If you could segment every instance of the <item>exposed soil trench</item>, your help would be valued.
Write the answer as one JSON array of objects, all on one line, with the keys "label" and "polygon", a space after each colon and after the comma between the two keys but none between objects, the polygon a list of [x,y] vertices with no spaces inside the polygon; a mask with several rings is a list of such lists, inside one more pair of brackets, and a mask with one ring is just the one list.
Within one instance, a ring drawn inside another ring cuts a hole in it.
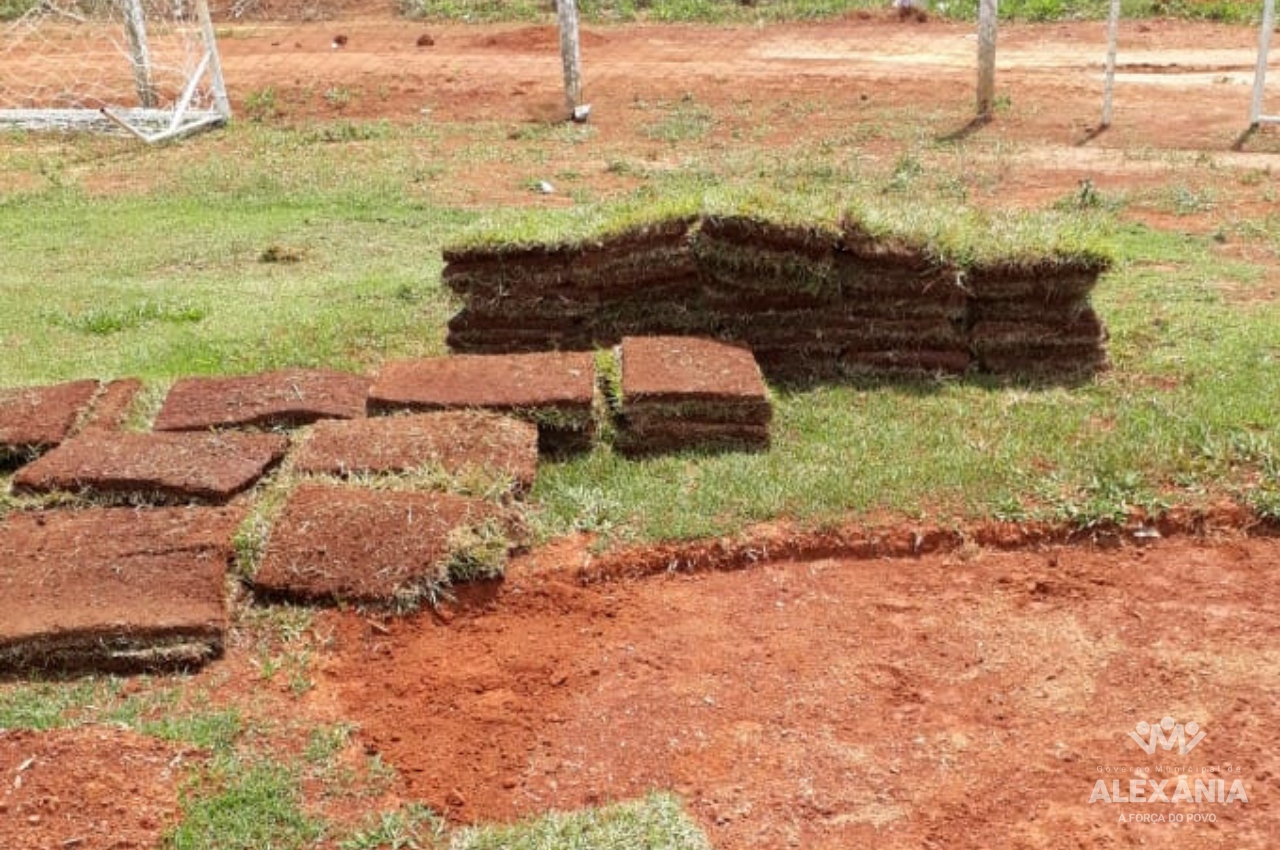
[{"label": "exposed soil trench", "polygon": [[[1007,554],[975,549],[914,559],[774,563],[730,573],[673,574],[583,586],[548,575],[515,575],[492,599],[446,623],[425,615],[383,631],[354,615],[334,614],[335,654],[322,665],[321,688],[333,688],[368,748],[404,773],[407,792],[461,820],[500,820],[672,789],[683,796],[717,848],[779,847],[846,848],[869,838],[889,847],[1070,847],[1172,842],[1181,847],[1264,847],[1277,832],[1280,642],[1276,597],[1280,542],[1234,538],[1217,544],[1181,539],[1143,548],[1051,548]],[[1249,802],[1089,803],[1097,780],[1172,779],[1164,793],[1172,795],[1179,776],[1243,781]],[[1167,715],[1207,732],[1193,751],[1147,754],[1127,735],[1141,720],[1156,724]],[[1212,815],[1213,823],[1119,823],[1120,815]]]}]

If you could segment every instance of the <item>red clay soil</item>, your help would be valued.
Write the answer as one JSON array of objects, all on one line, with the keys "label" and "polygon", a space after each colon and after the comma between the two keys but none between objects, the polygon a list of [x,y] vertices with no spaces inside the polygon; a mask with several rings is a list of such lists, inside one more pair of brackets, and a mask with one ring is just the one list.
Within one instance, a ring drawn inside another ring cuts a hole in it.
[{"label": "red clay soil", "polygon": [[0,458],[9,451],[44,450],[57,445],[65,439],[97,391],[98,382],[93,380],[80,380],[51,386],[8,389],[0,389]]},{"label": "red clay soil", "polygon": [[0,730],[0,846],[12,850],[153,850],[160,845],[163,834],[179,820],[178,788],[183,754],[175,745],[107,726],[83,728],[42,732]]},{"label": "red clay soil", "polygon": [[768,404],[766,387],[750,349],[717,341],[692,337],[627,337],[622,340],[619,352],[624,403],[652,401],[664,403],[703,401],[721,404]]},{"label": "red clay soil", "polygon": [[104,386],[93,402],[92,408],[79,432],[94,431],[117,432],[121,430],[127,420],[137,396],[143,388],[142,382],[135,378],[112,380]]},{"label": "red clay soil", "polygon": [[224,502],[253,485],[258,479],[281,460],[289,447],[289,437],[275,434],[213,433],[112,433],[92,432],[73,438],[18,471],[11,482],[15,492],[83,491],[95,494],[125,496],[141,501],[164,502],[195,500]]},{"label": "red clay soil", "polygon": [[511,417],[477,411],[445,411],[431,413],[317,423],[295,457],[293,470],[305,474],[325,474],[343,476],[354,474],[391,474],[422,470],[439,470],[454,479],[473,474],[511,479],[513,490],[526,493],[533,485],[538,459],[536,426]]},{"label": "red clay soil", "polygon": [[465,408],[482,408],[501,411],[525,411],[543,409],[589,412],[593,404],[595,384],[594,354],[588,352],[548,352],[516,355],[459,355],[437,358],[395,361],[384,364],[369,394],[369,412],[389,412],[399,410],[435,410]]},{"label": "red clay soil", "polygon": [[[463,821],[505,819],[671,789],[682,795],[718,850],[757,848],[1074,848],[1084,846],[1271,847],[1280,831],[1280,570],[1280,542],[1262,539],[1180,540],[1139,548],[1063,548],[1001,553],[974,547],[916,558],[766,564],[737,572],[662,575],[583,585],[514,567],[496,597],[444,619],[423,615],[378,629],[353,614],[334,614],[335,656],[326,662],[321,687],[335,688],[366,745],[402,773],[411,794]],[[1180,778],[1224,781],[1222,802],[1090,802],[1098,783],[1167,782],[1162,793],[1172,798]],[[1157,747],[1150,756],[1128,735],[1167,716],[1207,733],[1187,755]],[[542,560],[576,563],[585,551],[541,552]],[[1238,778],[1248,798],[1225,802]],[[1214,820],[1172,823],[1173,815]]]},{"label": "red clay soil", "polygon": [[251,426],[267,428],[296,426],[327,418],[347,419],[363,416],[369,379],[361,375],[325,370],[294,369],[256,375],[229,377],[196,377],[181,379],[173,385],[155,422],[154,430],[167,431]]},{"label": "red clay soil", "polygon": [[444,562],[450,551],[449,533],[457,528],[478,524],[498,513],[494,505],[480,500],[449,494],[376,490],[347,486],[303,484],[294,491],[273,526],[254,584],[267,597],[309,601],[338,601],[390,605],[399,595],[418,593],[446,577]]},{"label": "red clay soil", "polygon": [[36,667],[55,669],[133,669],[197,663],[220,654],[226,622],[224,579],[232,554],[230,541],[243,512],[230,509],[156,509],[98,508],[79,511],[12,512],[0,525],[0,668],[12,670]]}]

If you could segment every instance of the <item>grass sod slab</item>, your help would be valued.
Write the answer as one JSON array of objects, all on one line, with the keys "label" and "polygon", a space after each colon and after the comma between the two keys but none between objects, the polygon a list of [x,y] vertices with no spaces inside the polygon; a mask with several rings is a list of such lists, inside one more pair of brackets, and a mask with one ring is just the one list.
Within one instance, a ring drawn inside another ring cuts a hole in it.
[{"label": "grass sod slab", "polygon": [[227,432],[123,433],[89,432],[67,441],[16,472],[11,485],[16,493],[85,492],[103,496],[116,496],[151,502],[172,502],[194,500],[222,503],[248,488],[284,457],[290,443],[286,435]]},{"label": "grass sod slab", "polygon": [[1100,318],[1092,308],[1086,308],[1068,322],[1011,322],[989,321],[980,322],[973,327],[970,337],[974,350],[980,354],[990,351],[1016,350],[1026,346],[1048,347],[1052,346],[1073,347],[1092,344],[1101,348],[1107,338],[1107,332]]},{"label": "grass sod slab", "polygon": [[532,423],[506,416],[476,411],[444,411],[343,421],[332,420],[317,423],[295,457],[294,470],[300,473],[344,476],[356,474],[394,474],[418,471],[438,471],[453,482],[477,478],[508,482],[514,493],[526,493],[533,485],[538,460],[537,429]]},{"label": "grass sod slab", "polygon": [[99,432],[116,432],[122,430],[128,419],[138,395],[143,389],[143,382],[135,378],[112,380],[104,386],[96,397],[81,429],[81,433],[90,431]]},{"label": "grass sod slab", "polygon": [[288,369],[255,375],[228,377],[192,377],[179,380],[171,388],[153,426],[158,431],[186,431],[242,427],[293,427],[328,418],[347,419],[363,416],[370,379],[364,376],[329,370]]},{"label": "grass sod slab", "polygon": [[11,672],[29,669],[128,671],[195,665],[220,655],[227,622],[224,579],[232,557],[231,539],[244,512],[229,508],[94,508],[74,511],[12,512],[0,525],[0,669]]},{"label": "grass sod slab", "polygon": [[728,406],[740,402],[754,407],[767,402],[767,391],[753,356],[748,349],[713,340],[691,337],[656,336],[624,338],[618,350],[624,411],[628,405],[643,402],[656,402],[666,404],[694,402]]},{"label": "grass sod slab", "polygon": [[253,580],[255,588],[267,597],[308,602],[345,602],[402,607],[416,603],[450,582],[451,560],[459,554],[450,543],[469,530],[497,521],[498,507],[482,500],[442,493],[379,490],[304,482],[293,492],[271,530],[259,570]]},{"label": "grass sod slab", "polygon": [[88,408],[99,386],[97,380],[78,380],[55,385],[23,388],[0,389],[0,461],[27,453],[44,451],[61,443],[69,434],[84,411]]},{"label": "grass sod slab", "polygon": [[760,370],[750,350],[714,340],[688,337],[625,337],[617,349],[620,374],[619,434],[615,444],[625,454],[645,454],[692,448],[762,448],[768,445],[772,411]]},{"label": "grass sod slab", "polygon": [[460,355],[385,363],[370,391],[368,404],[370,414],[404,411],[425,412],[454,409],[483,409],[517,416],[538,425],[540,450],[551,452],[568,452],[589,448],[594,437],[596,393],[594,355],[590,351],[553,352],[501,355]]}]

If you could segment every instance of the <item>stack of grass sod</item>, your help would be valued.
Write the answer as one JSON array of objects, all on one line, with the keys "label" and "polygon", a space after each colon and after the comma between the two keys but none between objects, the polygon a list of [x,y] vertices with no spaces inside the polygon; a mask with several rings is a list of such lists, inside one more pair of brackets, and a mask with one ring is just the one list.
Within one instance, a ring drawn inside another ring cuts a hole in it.
[{"label": "stack of grass sod", "polygon": [[[490,302],[498,295],[544,291],[522,280],[518,259],[501,266],[501,272],[452,271],[449,282],[469,305],[455,321],[449,344],[464,350],[582,349],[615,344],[627,335],[706,335],[750,346],[770,379],[798,381],[864,374],[959,374],[973,367],[998,374],[1071,375],[1095,370],[1105,364],[1105,333],[1087,298],[1108,260],[1098,245],[1097,225],[1069,215],[1025,212],[999,217],[961,208],[867,202],[833,203],[763,194],[738,194],[699,199],[697,223],[683,236],[689,217],[671,218],[671,207],[655,207],[648,226],[643,209],[627,206],[624,214],[581,214],[570,223],[540,225],[553,239],[538,250],[528,228],[517,228],[511,258],[555,255],[560,283],[548,300],[524,300],[528,316],[502,325]],[[618,265],[638,269],[662,262],[674,262],[671,276],[654,267],[611,289],[584,259],[592,250],[613,257]],[[661,231],[670,239],[671,256],[645,251],[629,265],[623,258],[631,245],[643,245],[642,233]],[[472,236],[466,244],[495,253],[503,238],[500,228]],[[573,232],[577,241],[564,242],[563,232]],[[485,328],[473,316],[487,315]]]},{"label": "stack of grass sod", "polygon": [[[696,207],[688,200],[678,199],[650,207],[627,206],[582,212],[562,218],[516,213],[492,228],[480,229],[445,251],[444,284],[465,299],[466,308],[449,322],[448,343],[453,351],[473,353],[534,351],[547,349],[584,350],[617,343],[617,328],[662,324],[673,331],[684,327],[690,312],[682,308],[699,296],[699,275],[688,246],[689,232],[696,220]],[[672,310],[656,309],[661,304],[678,306]]]},{"label": "stack of grass sod", "polygon": [[1090,302],[1091,292],[1111,261],[1088,232],[1078,232],[1072,223],[1043,218],[989,219],[988,228],[999,237],[994,250],[973,257],[965,271],[966,285],[971,294],[969,305],[970,344],[983,372],[1011,375],[1066,375],[1091,373],[1106,367],[1106,329]]},{"label": "stack of grass sod", "polygon": [[615,448],[627,455],[643,455],[687,450],[763,450],[769,446],[772,410],[760,369],[749,349],[709,339],[686,337],[625,337],[616,350],[619,380],[613,390],[619,415]]}]

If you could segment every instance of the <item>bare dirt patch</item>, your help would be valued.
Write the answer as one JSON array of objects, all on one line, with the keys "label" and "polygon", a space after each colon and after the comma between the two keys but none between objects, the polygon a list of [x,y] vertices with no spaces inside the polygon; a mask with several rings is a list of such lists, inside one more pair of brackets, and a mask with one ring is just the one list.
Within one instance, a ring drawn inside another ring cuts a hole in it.
[{"label": "bare dirt patch", "polygon": [[[1186,847],[1266,846],[1277,829],[1276,689],[1273,679],[1280,643],[1271,596],[1280,550],[1272,540],[1236,540],[1213,547],[1186,540],[1140,549],[1047,548],[1032,552],[998,553],[977,549],[917,559],[777,563],[734,573],[664,576],[585,587],[552,579],[510,583],[493,606],[442,623],[424,616],[378,633],[356,617],[337,617],[337,652],[324,671],[369,745],[404,772],[410,792],[464,820],[508,819],[553,808],[571,809],[667,787],[682,793],[718,848],[779,847],[845,848],[866,841],[889,847],[1096,846],[1172,841]],[[1170,794],[1179,777],[1242,779],[1249,803],[1088,803],[1097,780],[1168,779]],[[1141,719],[1156,723],[1165,715],[1196,722],[1208,733],[1190,756],[1146,755],[1127,735]],[[1117,823],[1119,814],[1215,813],[1215,824]],[[1239,772],[1202,775],[1200,769],[1227,765]],[[1172,774],[1154,773],[1154,765],[1179,765]]]},{"label": "bare dirt patch", "polygon": [[155,429],[161,431],[203,430],[213,428],[252,426],[267,428],[299,426],[325,418],[351,418],[363,416],[370,379],[363,376],[327,370],[285,370],[258,375],[229,377],[195,377],[181,379],[172,387],[155,422]]},{"label": "bare dirt patch", "polygon": [[0,527],[0,669],[140,669],[199,664],[220,653],[227,622],[224,579],[231,559],[231,537],[243,513],[233,509],[134,509],[116,508],[73,511],[12,512]]},{"label": "bare dirt patch", "polygon": [[86,850],[149,850],[158,846],[165,831],[179,819],[178,782],[181,777],[182,751],[170,744],[119,729],[86,726],[78,729],[41,732],[0,730],[0,834],[0,846],[25,850],[63,850],[70,847]]},{"label": "bare dirt patch", "polygon": [[293,469],[298,473],[339,475],[404,473],[419,470],[438,470],[455,479],[474,475],[510,478],[514,491],[526,492],[532,487],[537,468],[537,429],[532,424],[506,416],[474,411],[446,411],[431,413],[317,423],[296,456]]},{"label": "bare dirt patch", "polygon": [[194,500],[222,503],[252,486],[257,480],[282,459],[290,444],[287,436],[275,434],[213,433],[106,433],[93,431],[69,440],[18,471],[12,485],[15,492],[42,493],[57,491],[84,492],[112,496],[124,496],[146,502],[166,502]]}]

